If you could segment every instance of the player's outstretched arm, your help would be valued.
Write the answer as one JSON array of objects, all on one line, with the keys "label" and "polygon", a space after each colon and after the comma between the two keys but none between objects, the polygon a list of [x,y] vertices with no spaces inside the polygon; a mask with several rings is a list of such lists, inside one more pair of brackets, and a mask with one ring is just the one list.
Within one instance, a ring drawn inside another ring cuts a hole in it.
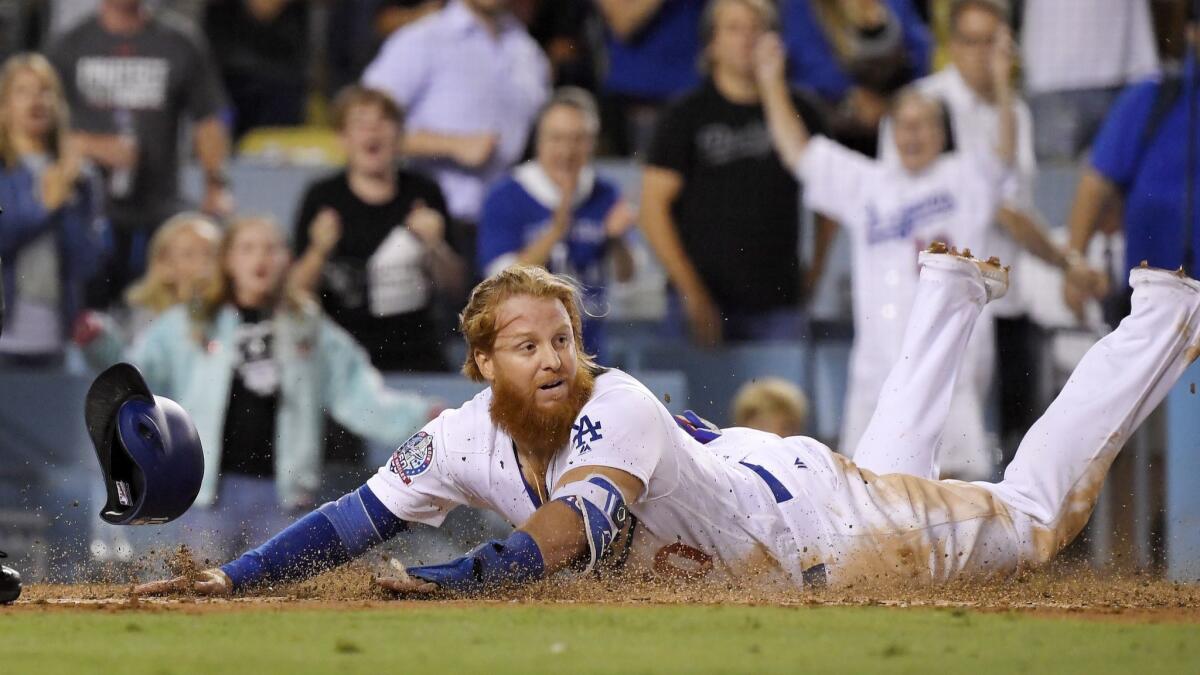
[{"label": "player's outstretched arm", "polygon": [[606,467],[584,466],[564,474],[547,503],[538,509],[528,521],[506,539],[486,542],[459,559],[442,564],[408,568],[402,576],[378,579],[379,586],[400,593],[422,593],[439,590],[470,594],[531,582],[553,574],[580,560],[586,560],[589,571],[616,545],[623,545],[622,536],[627,532],[628,510],[625,497],[636,499],[645,490],[642,481],[626,472]]},{"label": "player's outstretched arm", "polygon": [[345,563],[405,530],[406,523],[391,513],[367,486],[363,486],[333,502],[328,502],[273,537],[261,546],[218,568],[204,571],[196,578],[182,577],[139,585],[134,590],[135,594],[150,595],[187,591],[208,595],[227,595],[233,592],[268,584],[301,580]]},{"label": "player's outstretched arm", "polygon": [[758,85],[772,142],[781,160],[785,166],[794,171],[801,158],[810,138],[810,133],[792,99],[785,72],[786,58],[781,38],[777,33],[768,33],[761,37],[755,49],[755,68]]}]

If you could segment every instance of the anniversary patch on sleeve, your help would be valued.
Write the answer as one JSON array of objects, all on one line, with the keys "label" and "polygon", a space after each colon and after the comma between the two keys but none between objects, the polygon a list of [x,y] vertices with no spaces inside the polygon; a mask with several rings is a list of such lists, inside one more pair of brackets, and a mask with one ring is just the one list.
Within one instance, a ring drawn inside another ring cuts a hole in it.
[{"label": "anniversary patch on sleeve", "polygon": [[432,462],[434,451],[433,436],[425,431],[419,431],[411,437],[394,452],[389,461],[389,469],[398,476],[407,485],[412,483],[413,478],[427,471]]}]

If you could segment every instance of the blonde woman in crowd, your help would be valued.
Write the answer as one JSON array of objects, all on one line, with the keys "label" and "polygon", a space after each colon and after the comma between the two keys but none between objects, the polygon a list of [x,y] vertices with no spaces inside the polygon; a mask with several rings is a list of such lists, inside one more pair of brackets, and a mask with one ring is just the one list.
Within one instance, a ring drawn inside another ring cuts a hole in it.
[{"label": "blonde woman in crowd", "polygon": [[178,304],[188,304],[195,301],[200,290],[211,283],[216,267],[216,257],[221,235],[221,229],[211,217],[199,212],[183,212],[167,220],[156,232],[149,243],[147,273],[125,292],[126,308],[112,316],[91,312],[84,313],[76,324],[74,338],[81,347],[86,358],[94,365],[110,363],[119,359],[127,343],[141,333],[159,315]]},{"label": "blonde woman in crowd", "polygon": [[5,211],[0,221],[0,266],[3,270],[4,305],[8,308],[0,348],[0,364],[51,366],[61,364],[72,323],[82,307],[84,286],[103,261],[106,223],[102,213],[102,197],[94,175],[74,144],[68,142],[68,113],[60,81],[50,63],[39,54],[27,53],[10,57],[0,70],[0,203]]}]

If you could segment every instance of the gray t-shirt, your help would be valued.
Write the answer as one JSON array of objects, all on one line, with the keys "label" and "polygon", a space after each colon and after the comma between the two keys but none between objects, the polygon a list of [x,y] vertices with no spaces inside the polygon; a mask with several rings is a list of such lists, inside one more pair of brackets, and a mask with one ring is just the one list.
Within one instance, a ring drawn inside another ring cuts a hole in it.
[{"label": "gray t-shirt", "polygon": [[203,37],[187,23],[165,14],[153,17],[139,33],[129,36],[110,34],[93,16],[59,37],[47,52],[62,78],[72,114],[72,125],[80,131],[105,134],[121,133],[120,123],[130,124],[139,144],[138,165],[128,197],[110,196],[109,216],[116,227],[146,226],[159,223],[180,208],[178,183],[180,128],[181,118],[196,121],[217,113],[225,101],[223,88]]}]

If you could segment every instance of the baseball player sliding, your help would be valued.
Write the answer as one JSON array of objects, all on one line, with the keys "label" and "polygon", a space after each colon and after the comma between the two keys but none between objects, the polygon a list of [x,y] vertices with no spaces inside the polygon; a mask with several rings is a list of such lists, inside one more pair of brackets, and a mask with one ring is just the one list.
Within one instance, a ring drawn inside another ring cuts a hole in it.
[{"label": "baseball player sliding", "polygon": [[1132,270],[1133,312],[1117,329],[1092,347],[1045,415],[1031,428],[1001,483],[938,481],[933,456],[968,338],[984,304],[1007,290],[1007,270],[935,247],[921,254],[917,293],[901,356],[886,383],[854,463],[809,437],[785,438],[746,429],[712,430],[693,416],[677,421],[644,385],[620,370],[599,368],[581,349],[577,289],[567,280],[535,267],[513,266],[477,285],[460,320],[469,347],[464,373],[491,386],[458,409],[447,410],[407,441],[361,488],[315,510],[262,545],[196,580],[180,578],[141,585],[142,594],[187,589],[218,595],[304,577],[340,565],[404,531],[409,521],[439,526],[449,511],[462,503],[493,510],[519,526],[507,539],[490,541],[446,564],[409,567],[406,575],[377,582],[397,592],[451,591],[469,593],[542,579],[561,570],[631,570],[690,575],[723,573],[803,585],[875,578],[937,583],[961,576],[1002,575],[1047,561],[1079,532],[1091,512],[1107,469],[1127,437],[1162,399],[1200,348],[1200,282],[1149,267]]}]

